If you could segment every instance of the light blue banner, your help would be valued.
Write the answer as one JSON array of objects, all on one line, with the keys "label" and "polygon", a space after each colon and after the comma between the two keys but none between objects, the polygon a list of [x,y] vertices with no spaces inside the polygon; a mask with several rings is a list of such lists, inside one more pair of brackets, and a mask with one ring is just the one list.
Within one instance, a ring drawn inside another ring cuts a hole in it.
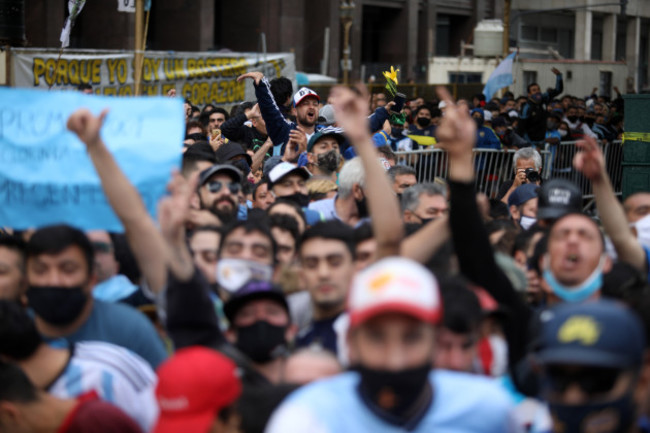
[{"label": "light blue banner", "polygon": [[99,229],[118,232],[124,230],[104,196],[100,181],[81,141],[65,127],[69,115],[79,108],[86,107],[97,116],[105,107],[110,109],[101,132],[102,138],[124,172],[139,191],[150,214],[155,217],[157,202],[165,193],[171,170],[180,165],[184,125],[182,102],[180,98],[154,97],[131,98],[102,97],[74,92],[64,92],[0,88],[0,227],[9,227],[20,230],[58,223],[71,224],[84,230]]}]

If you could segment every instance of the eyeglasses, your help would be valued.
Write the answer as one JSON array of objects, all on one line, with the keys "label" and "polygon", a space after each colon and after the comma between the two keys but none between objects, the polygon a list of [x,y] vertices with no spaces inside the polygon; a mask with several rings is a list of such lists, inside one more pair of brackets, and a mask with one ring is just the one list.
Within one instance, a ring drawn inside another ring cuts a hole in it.
[{"label": "eyeglasses", "polygon": [[548,383],[553,392],[564,393],[572,383],[576,383],[586,394],[603,394],[609,392],[614,386],[622,370],[611,368],[583,368],[574,371],[559,367],[548,367],[547,370]]},{"label": "eyeglasses", "polygon": [[219,181],[211,181],[207,183],[208,190],[212,193],[218,193],[224,186],[228,188],[231,194],[235,195],[239,193],[241,189],[241,185],[238,183],[227,183]]},{"label": "eyeglasses", "polygon": [[98,242],[92,242],[92,245],[95,252],[108,253],[112,252],[112,245],[109,243],[96,241]]}]

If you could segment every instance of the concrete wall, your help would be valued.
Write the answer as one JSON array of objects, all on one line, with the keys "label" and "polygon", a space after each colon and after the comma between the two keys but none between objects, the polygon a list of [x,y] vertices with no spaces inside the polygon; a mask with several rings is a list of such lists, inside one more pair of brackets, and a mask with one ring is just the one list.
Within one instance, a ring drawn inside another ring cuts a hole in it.
[{"label": "concrete wall", "polygon": [[[591,94],[592,88],[600,86],[600,72],[612,72],[612,87],[617,86],[623,93],[626,88],[626,78],[627,66],[620,62],[587,62],[567,61],[525,60],[516,61],[513,68],[515,83],[509,88],[516,95],[522,95],[526,93],[524,78],[524,71],[533,71],[537,73],[537,81],[543,89],[555,86],[555,77],[550,68],[556,67],[563,73],[564,81],[564,94],[569,94],[581,97]],[[493,59],[478,58],[434,57],[430,62],[428,84],[449,84],[449,72],[465,72],[482,73],[482,83],[486,82],[497,65],[497,61]],[[613,89],[610,90],[613,95]]]}]

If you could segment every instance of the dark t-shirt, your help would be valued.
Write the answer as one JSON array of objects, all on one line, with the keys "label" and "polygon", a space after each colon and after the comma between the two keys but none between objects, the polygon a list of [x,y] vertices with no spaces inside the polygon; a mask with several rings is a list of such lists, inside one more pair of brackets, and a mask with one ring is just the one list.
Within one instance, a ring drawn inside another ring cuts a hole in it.
[{"label": "dark t-shirt", "polygon": [[79,396],[77,406],[70,412],[56,433],[85,433],[89,432],[98,433],[143,433],[138,425],[118,408],[110,404],[99,400],[95,391]]},{"label": "dark t-shirt", "polygon": [[337,336],[333,326],[339,315],[334,316],[334,317],[322,320],[312,322],[307,330],[300,334],[296,340],[296,347],[305,347],[315,343],[319,344],[324,348],[336,354],[337,352]]},{"label": "dark t-shirt", "polygon": [[512,185],[514,181],[515,180],[506,180],[501,186],[498,191],[496,198],[497,200],[501,200],[506,194]]}]

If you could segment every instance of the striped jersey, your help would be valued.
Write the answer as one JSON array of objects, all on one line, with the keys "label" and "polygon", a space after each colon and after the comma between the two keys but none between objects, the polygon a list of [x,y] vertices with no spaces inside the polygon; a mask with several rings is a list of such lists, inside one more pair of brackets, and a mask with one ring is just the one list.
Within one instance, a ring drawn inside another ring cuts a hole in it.
[{"label": "striped jersey", "polygon": [[144,431],[151,430],[159,414],[154,392],[157,379],[155,373],[146,361],[136,354],[122,347],[104,342],[88,341],[71,344],[71,356],[65,368],[52,384],[47,389],[48,393],[61,398],[73,398],[91,391],[96,391],[101,399],[117,406],[137,422]]}]

